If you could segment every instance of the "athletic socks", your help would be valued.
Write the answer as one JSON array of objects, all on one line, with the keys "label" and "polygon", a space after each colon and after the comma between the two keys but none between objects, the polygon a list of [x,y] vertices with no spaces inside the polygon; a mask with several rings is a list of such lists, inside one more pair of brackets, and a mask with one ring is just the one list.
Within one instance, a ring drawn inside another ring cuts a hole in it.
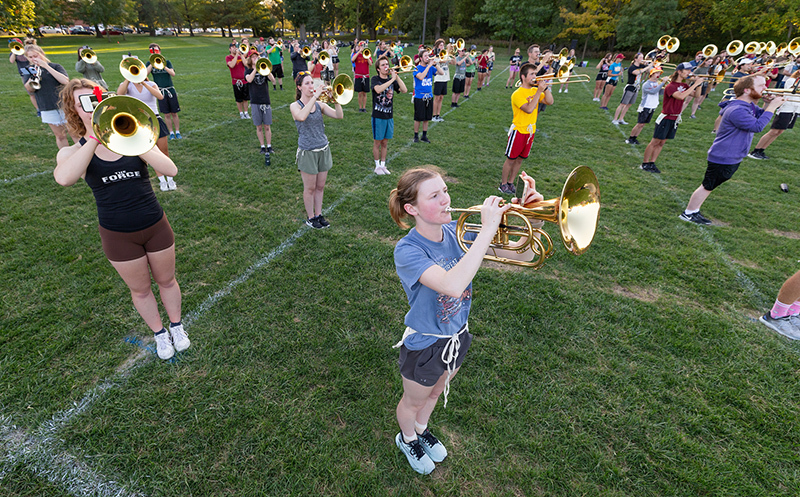
[{"label": "athletic socks", "polygon": [[402,439],[403,437],[405,443],[410,443],[417,439],[417,436],[416,431],[413,436],[409,436],[404,433],[400,432],[402,433]]},{"label": "athletic socks", "polygon": [[386,162],[384,161],[380,161],[380,164],[379,162],[380,167],[385,168],[386,166]]},{"label": "athletic socks", "polygon": [[690,211],[687,207],[684,212],[687,216],[691,216],[689,215],[699,212],[699,209]]},{"label": "athletic socks", "polygon": [[380,167],[381,163],[381,161],[379,160],[374,160],[375,164],[375,167],[376,169]]},{"label": "athletic socks", "polygon": [[790,308],[795,304],[785,304],[781,302],[776,299],[776,300],[770,312],[771,317],[776,319],[784,317],[790,315]]},{"label": "athletic socks", "polygon": [[427,428],[427,424],[423,425],[422,425],[415,421],[415,427],[417,434],[424,433]]},{"label": "athletic socks", "polygon": [[426,138],[427,136],[427,131],[423,131],[422,134],[422,138]]},{"label": "athletic socks", "polygon": [[414,138],[417,139],[419,138],[419,136],[418,132],[415,132],[414,134]]}]

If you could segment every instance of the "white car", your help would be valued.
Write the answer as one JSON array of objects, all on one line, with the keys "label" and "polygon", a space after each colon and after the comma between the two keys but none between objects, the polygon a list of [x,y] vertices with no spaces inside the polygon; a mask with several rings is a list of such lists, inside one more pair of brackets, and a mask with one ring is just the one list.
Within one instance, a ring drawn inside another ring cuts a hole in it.
[{"label": "white car", "polygon": [[44,34],[62,34],[62,30],[61,29],[49,26],[44,26],[40,27],[40,32]]},{"label": "white car", "polygon": [[167,28],[158,28],[156,31],[156,36],[172,36],[175,34],[174,33],[171,29]]}]

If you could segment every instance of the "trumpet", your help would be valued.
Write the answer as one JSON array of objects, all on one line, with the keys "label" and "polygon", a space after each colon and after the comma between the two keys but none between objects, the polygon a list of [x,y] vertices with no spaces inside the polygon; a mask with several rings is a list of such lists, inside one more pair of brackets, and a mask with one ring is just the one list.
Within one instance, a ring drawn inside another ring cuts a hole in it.
[{"label": "trumpet", "polygon": [[414,70],[413,59],[409,56],[405,55],[400,58],[398,66],[391,67],[390,69],[400,73],[410,72]]},{"label": "trumpet", "polygon": [[346,74],[341,74],[335,78],[330,85],[324,87],[324,91],[317,100],[326,103],[333,103],[341,105],[345,105],[351,101],[354,95],[354,84],[352,79]]},{"label": "trumpet", "polygon": [[739,40],[733,40],[727,45],[726,50],[727,54],[731,56],[736,56],[740,54],[744,47],[744,43]]},{"label": "trumpet", "polygon": [[155,114],[148,106],[136,98],[128,96],[113,96],[100,101],[92,114],[92,128],[97,139],[108,149],[118,154],[126,156],[135,156],[140,155],[150,150],[155,146],[159,132],[159,123]]},{"label": "trumpet", "polygon": [[703,48],[702,52],[703,56],[707,58],[716,56],[718,52],[718,48],[714,45],[712,44],[708,44]]},{"label": "trumpet", "polygon": [[249,51],[249,44],[245,42],[243,42],[239,45],[238,49],[239,51],[242,55],[246,55]]},{"label": "trumpet", "polygon": [[29,79],[30,87],[35,91],[41,90],[41,69],[37,64],[35,72]]},{"label": "trumpet", "polygon": [[258,74],[262,76],[266,77],[270,75],[272,71],[272,64],[268,58],[261,57],[256,61],[255,68]]},{"label": "trumpet", "polygon": [[159,53],[155,53],[150,56],[149,61],[153,68],[161,70],[166,67],[166,61],[164,57]]},{"label": "trumpet", "polygon": [[[561,238],[566,249],[574,255],[581,255],[588,249],[595,235],[600,207],[600,196],[598,180],[592,170],[585,166],[579,166],[572,171],[565,182],[559,197],[522,206],[515,204],[503,215],[503,219],[490,245],[490,253],[483,257],[488,260],[539,269],[554,252],[553,241],[546,232],[532,226],[532,220],[540,220],[554,223],[559,226]],[[465,233],[479,233],[482,225],[467,222],[473,215],[479,215],[481,206],[477,205],[466,209],[448,208],[448,211],[461,213],[457,222],[456,233],[460,247],[466,252],[473,242],[465,239]],[[496,255],[498,249],[522,253],[530,249],[535,255],[532,261],[520,261]],[[524,191],[524,183],[520,178],[517,183],[517,191]]]},{"label": "trumpet", "polygon": [[12,53],[17,56],[21,56],[24,55],[24,45],[20,42],[17,40],[13,40],[9,41],[9,47]]},{"label": "trumpet", "polygon": [[90,48],[85,48],[80,51],[80,56],[83,61],[88,64],[93,64],[97,62],[97,57],[95,52]]},{"label": "trumpet", "polygon": [[142,83],[147,77],[147,72],[145,64],[135,57],[125,57],[120,64],[119,69],[124,78],[131,83]]}]

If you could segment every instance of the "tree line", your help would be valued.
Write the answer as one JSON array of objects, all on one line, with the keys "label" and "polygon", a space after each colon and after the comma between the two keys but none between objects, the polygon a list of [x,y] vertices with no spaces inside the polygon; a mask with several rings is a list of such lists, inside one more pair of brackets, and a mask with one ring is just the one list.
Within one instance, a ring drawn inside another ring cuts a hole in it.
[{"label": "tree line", "polygon": [[80,19],[92,25],[138,24],[153,34],[157,27],[189,28],[191,36],[196,28],[218,28],[223,36],[232,36],[233,29],[250,29],[257,35],[281,34],[289,27],[303,39],[308,32],[321,34],[338,30],[352,32],[356,37],[376,39],[380,27],[392,33],[400,30],[410,40],[423,39],[423,17],[426,25],[425,40],[441,37],[493,40],[521,47],[533,42],[563,46],[571,45],[593,51],[650,49],[662,34],[680,37],[682,50],[696,50],[710,42],[722,47],[734,39],[782,42],[796,36],[800,20],[800,0],[660,0],[493,0],[118,0],[2,0],[0,19],[3,29],[18,31],[37,26],[63,24],[65,19]]}]

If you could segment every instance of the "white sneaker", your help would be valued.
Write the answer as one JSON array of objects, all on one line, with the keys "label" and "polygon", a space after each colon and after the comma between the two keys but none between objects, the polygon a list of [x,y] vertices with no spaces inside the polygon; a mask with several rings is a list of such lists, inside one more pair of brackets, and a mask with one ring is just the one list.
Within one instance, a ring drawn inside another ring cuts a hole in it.
[{"label": "white sneaker", "polygon": [[240,119],[245,119],[245,115],[243,111],[242,113],[240,110]]},{"label": "white sneaker", "polygon": [[621,123],[617,120],[612,120],[612,124],[617,125]]},{"label": "white sneaker", "polygon": [[562,93],[563,88],[559,88],[559,89],[558,93]]},{"label": "white sneaker", "polygon": [[169,186],[167,181],[160,181],[160,190],[165,192],[168,191],[169,191]]},{"label": "white sneaker", "polygon": [[382,169],[382,174],[385,175],[389,175],[391,174],[389,170],[384,166],[380,166],[381,171]]},{"label": "white sneaker", "polygon": [[177,186],[172,177],[168,177],[167,180],[167,185],[169,190],[172,191],[176,190]]},{"label": "white sneaker", "polygon": [[601,100],[598,98],[593,98],[593,101],[598,102]]},{"label": "white sneaker", "polygon": [[374,170],[374,173],[377,175],[382,175],[384,174],[381,167],[380,166],[376,166]]},{"label": "white sneaker", "polygon": [[165,332],[159,334],[155,334],[154,336],[156,344],[157,352],[158,357],[163,360],[168,360],[174,356],[175,350],[172,343],[171,338],[169,333],[165,331]]},{"label": "white sneaker", "polygon": [[630,123],[623,121],[625,120],[621,119],[617,122],[619,122],[619,124],[627,125]]},{"label": "white sneaker", "polygon": [[565,88],[563,93],[568,93],[568,88]]},{"label": "white sneaker", "polygon": [[245,112],[244,114],[244,118],[247,119],[251,119],[251,117],[248,112]]},{"label": "white sneaker", "polygon": [[169,330],[176,351],[181,352],[185,350],[189,347],[191,343],[186,332],[185,331],[182,324],[177,325],[179,326],[174,326],[170,325]]}]

